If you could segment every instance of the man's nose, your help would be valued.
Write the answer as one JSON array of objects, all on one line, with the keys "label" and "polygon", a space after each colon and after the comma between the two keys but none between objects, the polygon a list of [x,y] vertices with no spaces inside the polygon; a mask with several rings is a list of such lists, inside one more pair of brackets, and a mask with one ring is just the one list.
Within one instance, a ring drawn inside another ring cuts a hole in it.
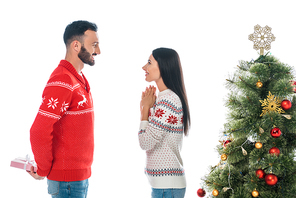
[{"label": "man's nose", "polygon": [[101,51],[99,47],[97,47],[95,51],[96,54],[101,54]]}]

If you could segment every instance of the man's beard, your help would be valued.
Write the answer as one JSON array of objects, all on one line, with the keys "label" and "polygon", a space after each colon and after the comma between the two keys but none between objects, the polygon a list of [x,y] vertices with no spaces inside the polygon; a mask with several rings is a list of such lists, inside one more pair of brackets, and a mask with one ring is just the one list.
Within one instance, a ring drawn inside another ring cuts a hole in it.
[{"label": "man's beard", "polygon": [[[86,49],[82,44],[81,49],[78,55],[78,56],[81,60],[82,62],[91,66],[92,66],[96,63],[95,62],[92,58],[92,56]],[[97,54],[92,54],[95,55]]]}]

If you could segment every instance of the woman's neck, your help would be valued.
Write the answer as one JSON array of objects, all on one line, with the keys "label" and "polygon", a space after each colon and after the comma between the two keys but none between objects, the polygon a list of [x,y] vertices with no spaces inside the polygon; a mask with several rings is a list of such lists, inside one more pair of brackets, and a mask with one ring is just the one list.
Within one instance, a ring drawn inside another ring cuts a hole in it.
[{"label": "woman's neck", "polygon": [[162,79],[162,78],[157,81],[155,81],[158,89],[160,93],[161,92],[165,90],[168,89],[166,85],[164,83]]}]

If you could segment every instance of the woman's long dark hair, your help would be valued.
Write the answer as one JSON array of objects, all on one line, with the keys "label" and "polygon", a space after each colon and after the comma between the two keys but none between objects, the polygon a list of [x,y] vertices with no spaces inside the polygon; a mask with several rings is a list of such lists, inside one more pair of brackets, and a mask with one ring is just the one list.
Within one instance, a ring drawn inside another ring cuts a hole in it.
[{"label": "woman's long dark hair", "polygon": [[152,54],[154,58],[158,63],[161,76],[165,85],[170,89],[177,94],[180,99],[182,103],[183,112],[183,116],[184,134],[186,135],[188,134],[188,130],[190,126],[190,114],[188,102],[184,82],[182,68],[179,56],[177,52],[175,50],[167,48],[158,48],[154,50],[153,50]]}]

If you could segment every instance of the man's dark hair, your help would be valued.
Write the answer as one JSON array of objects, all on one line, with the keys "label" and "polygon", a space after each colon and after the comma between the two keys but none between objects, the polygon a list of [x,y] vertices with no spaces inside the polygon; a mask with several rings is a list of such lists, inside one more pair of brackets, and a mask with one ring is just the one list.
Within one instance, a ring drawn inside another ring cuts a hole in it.
[{"label": "man's dark hair", "polygon": [[97,28],[96,24],[86,21],[80,20],[79,21],[75,21],[71,23],[66,27],[63,38],[64,40],[65,45],[68,46],[72,41],[77,40],[82,43],[83,43],[83,36],[85,32],[85,31],[90,30],[97,32]]}]

